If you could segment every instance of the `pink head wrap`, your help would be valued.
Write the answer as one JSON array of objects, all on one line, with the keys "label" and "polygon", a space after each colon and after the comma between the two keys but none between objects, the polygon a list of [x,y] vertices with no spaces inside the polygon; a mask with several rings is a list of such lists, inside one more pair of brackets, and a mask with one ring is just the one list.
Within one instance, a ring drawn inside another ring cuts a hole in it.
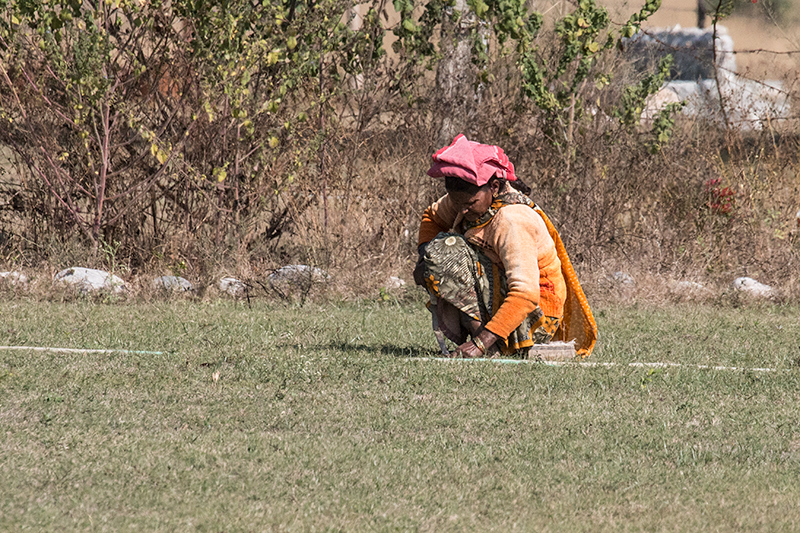
[{"label": "pink head wrap", "polygon": [[498,146],[482,144],[477,142],[470,141],[462,134],[458,134],[449,146],[439,149],[432,157],[434,162],[426,174],[432,177],[439,177],[454,176],[477,186],[484,186],[494,175],[512,181],[517,179],[514,172],[514,167],[502,149]]}]

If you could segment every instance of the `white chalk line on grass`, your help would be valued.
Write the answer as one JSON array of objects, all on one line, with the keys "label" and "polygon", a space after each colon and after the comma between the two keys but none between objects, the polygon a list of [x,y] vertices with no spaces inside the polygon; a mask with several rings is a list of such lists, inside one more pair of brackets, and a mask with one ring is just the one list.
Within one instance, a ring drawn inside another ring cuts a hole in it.
[{"label": "white chalk line on grass", "polygon": [[49,352],[72,353],[83,353],[106,354],[120,353],[158,355],[163,355],[165,352],[155,351],[145,351],[118,349],[88,349],[72,348],[50,347],[13,346],[0,346],[0,350],[11,350],[30,351]]},{"label": "white chalk line on grass", "polygon": [[[580,367],[603,367],[608,368],[620,366],[650,368],[690,368],[702,370],[735,371],[770,372],[776,372],[780,370],[789,371],[793,369],[780,369],[764,367],[746,367],[699,365],[693,365],[677,363],[655,362],[637,362],[625,363],[578,361],[542,361],[522,359],[482,358],[409,357],[403,360],[410,361],[468,362],[489,362],[501,364],[540,364],[561,367],[573,366]],[[162,355],[166,352],[117,349],[92,349],[49,347],[17,346],[0,346],[0,350],[12,350],[69,353],[82,353],[105,354],[122,353],[135,354]]]},{"label": "white chalk line on grass", "polygon": [[749,367],[694,365],[675,363],[653,362],[639,362],[623,363],[579,361],[542,361],[522,359],[465,358],[425,357],[409,357],[404,360],[412,361],[470,362],[490,362],[504,364],[524,364],[528,363],[562,367],[572,366],[581,367],[603,367],[608,368],[620,366],[651,368],[689,368],[703,370],[732,371],[775,372],[781,370],[788,371],[792,369],[785,369]]}]

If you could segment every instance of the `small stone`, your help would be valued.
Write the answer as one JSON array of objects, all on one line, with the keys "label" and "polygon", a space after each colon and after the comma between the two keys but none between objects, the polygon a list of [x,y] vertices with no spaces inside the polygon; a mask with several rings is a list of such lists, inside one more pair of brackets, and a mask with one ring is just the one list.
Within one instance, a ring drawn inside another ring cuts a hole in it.
[{"label": "small stone", "polygon": [[74,267],[60,271],[55,277],[53,281],[73,286],[83,293],[102,290],[107,290],[116,293],[121,293],[125,291],[127,287],[124,281],[120,278],[107,272],[100,270],[81,267]]},{"label": "small stone", "polygon": [[626,273],[621,271],[613,273],[612,278],[621,285],[630,286],[636,285],[634,280],[633,277]]},{"label": "small stone", "polygon": [[173,276],[161,276],[154,279],[153,282],[154,287],[158,289],[163,289],[169,291],[190,291],[194,290],[193,285],[187,280],[181,277]]},{"label": "small stone", "polygon": [[693,281],[679,281],[670,283],[670,287],[673,293],[694,293],[707,292],[708,289],[701,283]]},{"label": "small stone", "polygon": [[26,287],[28,283],[28,279],[25,274],[17,271],[8,271],[4,272],[0,272],[0,279],[9,285],[13,287]]},{"label": "small stone", "polygon": [[406,284],[405,280],[395,276],[391,276],[388,280],[385,288],[389,290],[403,288]]},{"label": "small stone", "polygon": [[770,285],[763,284],[752,278],[748,277],[739,277],[734,280],[732,285],[735,290],[746,293],[754,297],[767,298],[773,295],[773,289]]},{"label": "small stone", "polygon": [[321,283],[327,281],[330,277],[327,272],[318,268],[305,265],[287,265],[269,274],[268,279],[270,283],[277,283],[300,284],[313,282],[314,283]]},{"label": "small stone", "polygon": [[289,299],[308,294],[315,286],[325,284],[330,278],[329,274],[321,269],[305,265],[297,264],[285,266],[271,273],[267,277],[267,281],[270,289],[272,290],[282,298]]},{"label": "small stone", "polygon": [[218,285],[220,291],[234,297],[239,297],[245,295],[247,290],[247,287],[245,283],[233,277],[225,277],[220,280]]}]

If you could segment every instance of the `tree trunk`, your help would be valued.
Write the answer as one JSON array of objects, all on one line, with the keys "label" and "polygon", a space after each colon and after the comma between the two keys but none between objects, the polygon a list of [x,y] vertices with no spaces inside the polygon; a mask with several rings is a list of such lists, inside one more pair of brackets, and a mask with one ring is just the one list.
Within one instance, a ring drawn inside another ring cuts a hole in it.
[{"label": "tree trunk", "polygon": [[442,26],[442,48],[443,56],[437,67],[436,81],[438,98],[436,112],[440,115],[437,139],[437,147],[447,146],[457,134],[467,132],[470,120],[477,115],[478,94],[476,90],[476,73],[471,61],[471,47],[470,32],[477,19],[469,9],[466,0],[456,0],[455,6],[445,14]]}]

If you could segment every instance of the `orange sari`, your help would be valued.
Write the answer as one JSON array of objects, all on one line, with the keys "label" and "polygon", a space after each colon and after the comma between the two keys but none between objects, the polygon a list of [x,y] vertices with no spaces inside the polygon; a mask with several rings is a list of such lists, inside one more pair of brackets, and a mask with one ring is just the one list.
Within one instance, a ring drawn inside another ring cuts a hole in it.
[{"label": "orange sari", "polygon": [[567,296],[564,306],[563,318],[552,340],[561,341],[568,341],[575,340],[576,354],[582,358],[588,357],[594,348],[597,338],[597,326],[587,300],[560,236],[550,220],[539,207],[533,207],[543,219],[555,244],[558,257],[561,262],[562,271],[567,287]]}]

